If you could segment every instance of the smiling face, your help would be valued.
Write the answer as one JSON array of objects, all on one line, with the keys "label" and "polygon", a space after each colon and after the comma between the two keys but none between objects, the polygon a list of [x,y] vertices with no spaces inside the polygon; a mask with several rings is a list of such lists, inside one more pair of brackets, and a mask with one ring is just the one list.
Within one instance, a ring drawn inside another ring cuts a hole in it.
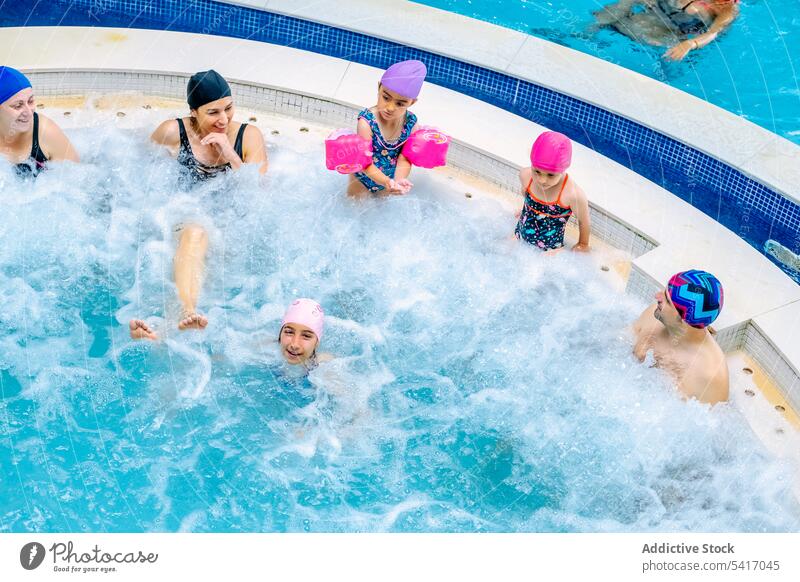
[{"label": "smiling face", "polygon": [[199,107],[191,112],[197,124],[197,128],[199,135],[206,135],[210,133],[226,133],[234,115],[234,107],[232,97],[223,97],[223,98],[210,102]]},{"label": "smiling face", "polygon": [[387,122],[391,122],[404,117],[407,109],[417,101],[416,99],[409,99],[379,84],[377,107],[377,113],[381,120]]},{"label": "smiling face", "polygon": [[4,102],[0,106],[0,128],[6,136],[13,138],[16,134],[28,132],[32,129],[33,119],[33,115],[35,108],[35,101],[32,88],[28,87],[20,91]]},{"label": "smiling face", "polygon": [[314,331],[308,327],[301,324],[293,323],[286,323],[281,329],[279,337],[280,346],[282,355],[289,364],[295,365],[304,363],[314,356],[316,348],[318,344],[318,338]]}]

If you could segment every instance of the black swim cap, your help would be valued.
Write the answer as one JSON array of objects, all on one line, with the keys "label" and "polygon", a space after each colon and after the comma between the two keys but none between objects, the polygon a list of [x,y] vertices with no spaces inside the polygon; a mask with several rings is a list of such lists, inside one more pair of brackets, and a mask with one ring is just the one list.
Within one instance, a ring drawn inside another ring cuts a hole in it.
[{"label": "black swim cap", "polygon": [[199,72],[193,75],[189,80],[187,87],[187,101],[191,109],[197,109],[201,106],[225,97],[231,96],[231,91],[227,82],[220,74],[213,70]]}]

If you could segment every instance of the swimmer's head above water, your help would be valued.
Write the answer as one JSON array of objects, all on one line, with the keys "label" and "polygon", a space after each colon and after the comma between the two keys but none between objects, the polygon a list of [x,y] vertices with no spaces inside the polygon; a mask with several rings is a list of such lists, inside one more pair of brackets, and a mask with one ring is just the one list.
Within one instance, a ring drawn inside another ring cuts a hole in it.
[{"label": "swimmer's head above water", "polygon": [[22,72],[10,67],[0,66],[0,129],[5,133],[28,132],[32,127],[35,104],[31,82]]},{"label": "swimmer's head above water", "polygon": [[187,87],[187,101],[191,110],[191,115],[197,130],[202,135],[213,133],[225,133],[234,116],[234,106],[230,87],[227,82],[220,74],[213,70],[197,72],[189,80]]},{"label": "swimmer's head above water", "polygon": [[279,334],[279,341],[281,354],[287,362],[292,365],[302,364],[308,366],[313,364],[316,358],[317,349],[322,338],[324,325],[324,312],[321,306],[315,301],[305,298],[294,300],[285,312]]},{"label": "swimmer's head above water", "polygon": [[657,307],[653,315],[665,325],[669,322],[680,322],[697,329],[704,329],[716,320],[720,313],[724,302],[724,295],[721,283],[715,276],[705,271],[692,269],[672,275],[664,291],[657,293]]},{"label": "swimmer's head above water", "polygon": [[538,183],[545,190],[557,184],[571,164],[572,154],[572,145],[568,137],[558,132],[546,131],[539,135],[532,147],[530,157],[533,177]]},{"label": "swimmer's head above water", "polygon": [[391,65],[384,73],[379,84],[377,108],[376,114],[383,122],[394,122],[405,118],[407,109],[416,103],[419,94],[427,72],[424,63],[414,60],[408,60]]}]

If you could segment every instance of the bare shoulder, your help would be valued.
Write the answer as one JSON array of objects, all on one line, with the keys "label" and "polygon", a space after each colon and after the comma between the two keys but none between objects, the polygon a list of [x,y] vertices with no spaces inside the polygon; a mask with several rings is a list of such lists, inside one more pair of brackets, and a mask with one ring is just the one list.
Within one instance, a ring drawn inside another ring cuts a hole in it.
[{"label": "bare shoulder", "polygon": [[39,121],[39,140],[40,146],[48,159],[52,161],[65,161],[80,162],[80,156],[66,135],[56,122],[46,116],[41,114],[37,114]]},{"label": "bare shoulder", "polygon": [[180,141],[180,134],[177,119],[169,119],[162,122],[156,129],[151,136],[151,141],[163,146],[176,146]]},{"label": "bare shoulder", "polygon": [[523,188],[527,188],[528,184],[532,178],[532,169],[526,166],[521,169],[519,173],[520,182]]},{"label": "bare shoulder", "polygon": [[570,179],[566,189],[564,202],[571,206],[576,205],[580,205],[588,203],[587,197],[584,191],[576,181]]},{"label": "bare shoulder", "polygon": [[357,132],[360,136],[368,138],[372,138],[372,131],[370,126],[367,120],[363,117],[359,117],[357,123]]},{"label": "bare shoulder", "polygon": [[729,375],[726,357],[714,339],[709,337],[708,344],[703,347],[702,356],[696,359],[694,363],[687,372],[684,382],[686,391],[702,402],[713,404],[719,402],[727,401],[729,396]]},{"label": "bare shoulder", "polygon": [[335,359],[335,357],[330,353],[324,352],[317,355],[317,362],[320,363],[324,363],[329,362]]},{"label": "bare shoulder", "polygon": [[64,135],[63,131],[57,123],[45,115],[40,113],[37,113],[39,121],[39,130],[40,140],[46,140],[51,137]]},{"label": "bare shoulder", "polygon": [[256,145],[264,143],[264,139],[263,132],[259,128],[252,124],[247,124],[244,131],[243,138],[244,142]]}]

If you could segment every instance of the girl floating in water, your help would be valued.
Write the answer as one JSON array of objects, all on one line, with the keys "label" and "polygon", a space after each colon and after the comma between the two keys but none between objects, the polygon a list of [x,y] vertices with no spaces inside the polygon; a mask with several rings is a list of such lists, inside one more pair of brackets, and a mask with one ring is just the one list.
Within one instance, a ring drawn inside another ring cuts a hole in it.
[{"label": "girl floating in water", "polygon": [[610,26],[636,41],[657,46],[671,46],[664,54],[664,57],[673,60],[681,60],[692,50],[696,50],[710,43],[733,22],[739,13],[738,0],[621,0],[595,13],[598,25],[603,26]]},{"label": "girl floating in water", "polygon": [[[302,366],[307,370],[313,369],[320,363],[333,359],[330,354],[317,353],[323,335],[324,325],[324,311],[320,304],[311,299],[301,298],[293,301],[288,307],[283,317],[277,340],[281,355],[288,364]],[[143,320],[134,319],[129,322],[130,337],[134,339],[140,339],[159,340],[158,334]]]},{"label": "girl floating in water", "polygon": [[27,77],[19,71],[10,67],[0,66],[0,155],[13,165],[18,175],[37,175],[49,161],[79,161],[79,156],[69,140],[55,122],[35,111],[35,100],[31,84]]}]

